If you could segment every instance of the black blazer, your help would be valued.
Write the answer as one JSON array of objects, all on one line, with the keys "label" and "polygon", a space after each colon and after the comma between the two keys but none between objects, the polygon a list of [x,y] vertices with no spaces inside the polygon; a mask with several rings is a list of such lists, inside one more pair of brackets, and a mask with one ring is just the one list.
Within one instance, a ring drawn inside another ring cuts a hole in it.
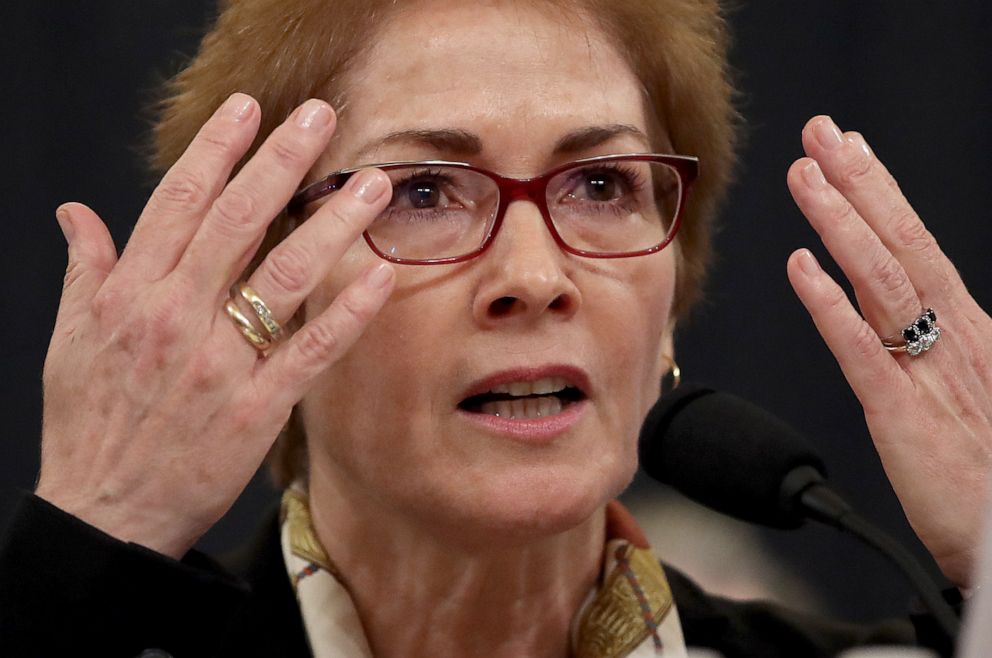
[{"label": "black blazer", "polygon": [[[282,561],[277,510],[269,512],[254,538],[241,549],[218,562],[195,550],[179,562],[134,544],[122,543],[29,493],[22,498],[0,543],[0,655],[5,658],[61,656],[148,657],[267,657],[304,658],[310,656],[302,620]],[[683,574],[665,566],[688,645],[717,649],[727,658],[815,658],[833,656],[846,648],[869,644],[927,644],[950,656],[950,648],[937,645],[926,618],[894,621],[869,626],[840,623],[798,613],[773,604],[731,601],[708,595]]]}]

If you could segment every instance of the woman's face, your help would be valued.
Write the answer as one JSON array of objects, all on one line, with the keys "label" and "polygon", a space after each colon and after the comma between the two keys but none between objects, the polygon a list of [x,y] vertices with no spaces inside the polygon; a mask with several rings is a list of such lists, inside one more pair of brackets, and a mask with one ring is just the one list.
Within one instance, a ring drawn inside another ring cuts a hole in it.
[{"label": "woman's face", "polygon": [[[531,201],[511,203],[501,231],[488,251],[476,259],[454,265],[398,266],[396,291],[353,349],[325,375],[302,403],[314,484],[324,481],[349,503],[462,537],[517,540],[563,531],[585,520],[627,485],[636,468],[636,438],[644,415],[657,396],[666,351],[670,353],[669,319],[674,287],[674,249],[636,258],[588,259],[561,252]],[[641,85],[600,32],[575,13],[557,21],[524,3],[475,3],[432,0],[395,14],[379,34],[375,49],[349,77],[348,98],[335,139],[313,174],[320,175],[345,167],[401,160],[443,159],[469,162],[509,176],[528,177],[579,157],[651,151]],[[505,392],[540,392],[549,379],[580,389],[582,399],[547,417],[508,419],[462,404],[468,396],[496,388]],[[306,305],[309,318],[320,312],[347,283],[378,258],[359,240]],[[479,149],[464,140],[430,138],[438,130],[473,135]]]}]

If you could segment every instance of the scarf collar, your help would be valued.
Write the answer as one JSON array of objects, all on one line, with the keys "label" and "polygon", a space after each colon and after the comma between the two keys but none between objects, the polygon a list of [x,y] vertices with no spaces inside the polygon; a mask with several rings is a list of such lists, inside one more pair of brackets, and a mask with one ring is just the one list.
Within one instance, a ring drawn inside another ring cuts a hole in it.
[{"label": "scarf collar", "polygon": [[[685,658],[686,651],[678,615],[667,580],[643,533],[630,513],[616,500],[607,505],[607,522],[602,574],[598,586],[590,593],[574,618],[571,631],[572,655],[576,658],[645,658],[650,657]],[[295,484],[283,493],[281,513],[281,542],[285,565],[301,611],[313,658],[373,658],[360,619],[340,573],[320,543],[311,520],[307,495],[301,485]]]}]

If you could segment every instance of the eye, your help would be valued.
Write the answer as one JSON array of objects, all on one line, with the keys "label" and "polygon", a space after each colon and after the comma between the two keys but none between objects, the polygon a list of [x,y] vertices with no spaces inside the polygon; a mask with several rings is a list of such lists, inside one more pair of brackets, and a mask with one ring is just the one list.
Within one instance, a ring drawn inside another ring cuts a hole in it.
[{"label": "eye", "polygon": [[437,183],[430,181],[423,180],[409,183],[407,190],[407,197],[410,204],[413,208],[419,209],[435,207],[438,203],[441,197],[441,192]]},{"label": "eye", "polygon": [[638,171],[618,166],[597,166],[577,169],[569,173],[559,194],[560,202],[569,203],[614,204],[628,200],[640,190],[642,178]]},{"label": "eye", "polygon": [[603,202],[610,201],[617,198],[620,187],[615,175],[607,172],[588,172],[583,174],[580,184],[581,189],[579,193],[584,194],[586,198],[594,201]]},{"label": "eye", "polygon": [[406,172],[399,169],[396,173],[397,178],[393,182],[393,197],[389,207],[396,209],[412,210],[449,209],[458,205],[458,183],[453,177],[442,171],[430,171]]},{"label": "eye", "polygon": [[565,190],[564,198],[574,201],[579,201],[597,203],[612,203],[624,199],[636,190],[636,174],[614,167],[598,167],[577,170],[572,174]]}]

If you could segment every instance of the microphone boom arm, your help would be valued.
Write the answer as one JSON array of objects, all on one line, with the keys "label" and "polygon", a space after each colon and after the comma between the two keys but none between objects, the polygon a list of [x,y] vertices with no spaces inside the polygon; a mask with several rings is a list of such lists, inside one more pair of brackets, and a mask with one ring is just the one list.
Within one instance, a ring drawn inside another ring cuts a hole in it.
[{"label": "microphone boom arm", "polygon": [[851,534],[889,559],[906,576],[941,629],[953,645],[959,633],[960,620],[921,565],[902,544],[855,512],[853,508],[837,493],[829,487],[820,472],[809,466],[800,466],[791,471],[783,480],[780,494],[783,505],[795,508],[804,516]]}]

